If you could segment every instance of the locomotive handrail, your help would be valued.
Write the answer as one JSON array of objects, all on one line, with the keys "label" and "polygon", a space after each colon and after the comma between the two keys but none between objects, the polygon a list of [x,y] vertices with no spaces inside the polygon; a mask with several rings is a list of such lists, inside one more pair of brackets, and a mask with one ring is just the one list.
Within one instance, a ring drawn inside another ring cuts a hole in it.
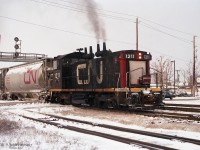
[{"label": "locomotive handrail", "polygon": [[118,74],[117,85],[117,96],[118,94],[119,84],[120,74],[121,73],[116,73],[114,74]]},{"label": "locomotive handrail", "polygon": [[155,73],[156,77],[156,88],[158,88],[158,73],[161,74],[162,77],[162,72],[154,68],[150,67],[150,69],[151,69],[157,72],[156,74],[155,72],[150,74],[150,75],[154,75]]}]

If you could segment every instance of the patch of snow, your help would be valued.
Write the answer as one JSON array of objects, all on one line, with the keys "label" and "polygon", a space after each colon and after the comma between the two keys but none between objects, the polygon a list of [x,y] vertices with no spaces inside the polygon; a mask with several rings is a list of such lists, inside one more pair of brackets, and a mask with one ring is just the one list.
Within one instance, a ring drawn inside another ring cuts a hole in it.
[{"label": "patch of snow", "polygon": [[[125,144],[103,138],[76,132],[45,124],[32,121],[10,113],[18,114],[40,118],[44,118],[45,116],[37,113],[33,113],[26,111],[28,109],[37,112],[42,112],[57,115],[61,115],[68,118],[85,120],[86,121],[94,122],[94,124],[106,124],[146,131],[166,134],[190,138],[196,139],[200,139],[199,123],[193,122],[187,122],[165,118],[149,117],[126,113],[116,113],[101,111],[93,111],[79,108],[67,105],[63,106],[56,104],[40,103],[30,104],[19,104],[11,106],[0,106],[0,126],[4,125],[8,128],[2,131],[0,128],[0,149],[40,149],[44,150],[55,149],[92,150],[102,150],[113,149],[117,150],[126,149],[141,149],[143,148],[130,144]],[[72,125],[76,124],[77,127],[84,127],[85,129],[96,130],[111,134],[118,135],[143,141],[154,143],[179,149],[191,149],[195,150],[200,149],[200,146],[193,144],[176,140],[177,139],[169,140],[165,140],[146,136],[115,131],[116,130],[105,129],[98,127],[63,121],[63,125]],[[165,102],[170,103],[200,104],[200,99],[190,99],[183,97],[185,98],[176,98],[172,100],[165,100]]]}]

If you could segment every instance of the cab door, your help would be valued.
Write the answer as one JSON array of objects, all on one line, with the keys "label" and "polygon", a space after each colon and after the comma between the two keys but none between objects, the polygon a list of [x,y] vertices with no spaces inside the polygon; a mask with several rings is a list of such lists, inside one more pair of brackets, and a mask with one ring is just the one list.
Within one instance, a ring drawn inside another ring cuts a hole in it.
[{"label": "cab door", "polygon": [[139,84],[139,79],[143,78],[141,77],[145,75],[146,75],[146,62],[144,61],[129,61],[129,83],[131,87],[131,85],[135,85]]}]

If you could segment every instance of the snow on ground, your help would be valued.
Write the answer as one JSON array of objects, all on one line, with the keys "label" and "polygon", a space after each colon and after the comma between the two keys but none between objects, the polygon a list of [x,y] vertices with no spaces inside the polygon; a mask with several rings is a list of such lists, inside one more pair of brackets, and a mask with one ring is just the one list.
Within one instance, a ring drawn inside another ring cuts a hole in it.
[{"label": "snow on ground", "polygon": [[[0,134],[1,135],[0,142],[0,150],[15,149],[27,149],[50,150],[63,150],[67,149],[80,150],[84,150],[113,149],[133,149],[133,146],[105,139],[84,134],[82,134],[52,126],[33,122],[29,120],[13,115],[11,115],[5,112],[1,112],[1,116],[0,127],[1,125]],[[138,149],[136,146],[134,149]]]},{"label": "snow on ground", "polygon": [[9,103],[18,102],[22,102],[23,104],[23,101],[18,100],[12,101],[14,100],[5,100],[7,101],[3,100],[0,100],[0,105],[2,103],[6,103],[4,102]]},{"label": "snow on ground", "polygon": [[[120,149],[142,149],[134,145],[125,144],[102,138],[84,134],[79,133],[67,130],[52,126],[34,122],[12,114],[9,112],[21,114],[28,115],[29,113],[22,109],[27,108],[31,108],[29,110],[48,113],[56,115],[61,115],[69,118],[80,119],[96,123],[107,124],[148,131],[167,134],[174,135],[196,139],[200,139],[200,128],[199,130],[200,123],[193,121],[184,121],[180,120],[163,118],[155,117],[148,117],[130,113],[124,112],[111,112],[107,110],[93,110],[82,108],[73,107],[68,105],[60,107],[60,105],[54,104],[39,103],[35,104],[20,104],[13,106],[0,106],[0,149],[37,149],[52,150],[56,149],[61,150],[67,149],[78,150],[89,150]],[[148,137],[125,133],[124,132],[124,136],[129,137],[143,141],[150,141],[159,145],[171,146],[180,149],[200,149],[200,146],[179,141],[174,140],[166,142],[166,140],[162,140],[155,138]],[[166,103],[181,103],[200,104],[200,99],[179,98],[175,98],[172,100],[165,100]],[[115,134],[122,134],[115,131],[111,130],[104,132],[109,132]],[[35,117],[43,117],[40,115],[35,115]]]},{"label": "snow on ground", "polygon": [[200,97],[176,97],[171,100],[167,98],[163,101],[166,103],[173,104],[190,104],[194,105],[192,104],[196,105],[200,105]]}]

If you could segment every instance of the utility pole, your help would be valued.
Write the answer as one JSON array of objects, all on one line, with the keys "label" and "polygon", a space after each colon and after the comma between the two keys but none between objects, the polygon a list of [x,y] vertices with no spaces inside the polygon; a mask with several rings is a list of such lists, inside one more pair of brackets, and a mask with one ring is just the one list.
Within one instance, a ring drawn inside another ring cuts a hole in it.
[{"label": "utility pole", "polygon": [[136,19],[136,50],[138,50],[138,16]]},{"label": "utility pole", "polygon": [[175,59],[174,61],[170,61],[174,63],[174,86],[173,84],[174,88],[174,95],[176,91],[175,88]]},{"label": "utility pole", "polygon": [[192,94],[195,98],[196,81],[196,68],[195,70],[196,64],[196,51],[195,38],[198,36],[194,36],[193,39],[193,85],[192,90]]}]

